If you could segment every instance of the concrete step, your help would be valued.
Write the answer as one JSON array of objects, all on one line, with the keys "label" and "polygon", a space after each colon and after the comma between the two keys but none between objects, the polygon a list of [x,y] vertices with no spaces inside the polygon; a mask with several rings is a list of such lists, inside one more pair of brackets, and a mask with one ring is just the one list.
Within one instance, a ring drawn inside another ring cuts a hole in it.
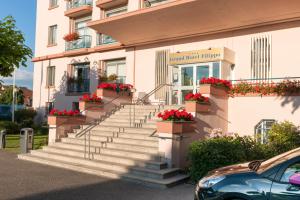
[{"label": "concrete step", "polygon": [[[103,153],[100,149],[100,154],[96,153],[98,154],[93,153],[90,158],[100,161],[116,163],[128,166],[135,166],[158,170],[167,168],[167,163],[153,160],[143,160],[134,158],[126,157],[122,157]],[[75,156],[83,158],[86,157],[84,156],[88,157],[88,154],[83,151],[81,151],[69,149],[55,147],[54,147],[47,146],[42,148],[45,152],[57,154],[62,154],[68,156]]]},{"label": "concrete step", "polygon": [[[118,149],[113,148],[109,148],[105,147],[107,148],[102,148],[100,149],[100,153],[102,153],[114,156],[126,157],[135,159],[146,160],[154,160],[158,161],[161,160],[159,154],[157,153],[152,153],[138,152],[130,150]],[[58,148],[62,148],[67,149],[79,151],[84,151],[85,149],[84,145],[80,145],[67,143],[63,143],[59,142],[52,145],[50,147]],[[97,148],[93,146],[91,146],[91,151],[94,152],[99,151],[99,148]]]},{"label": "concrete step", "polygon": [[[138,152],[142,152],[157,153],[158,151],[158,146],[146,146],[134,144],[120,143],[115,142],[111,143],[111,142],[106,143],[105,141],[99,141],[91,140],[90,143],[90,145],[96,148],[106,148],[104,147],[113,148],[127,150],[132,150]],[[62,143],[74,144],[81,145],[85,145],[85,141],[87,146],[89,142],[81,138],[62,138]]]},{"label": "concrete step", "polygon": [[[102,123],[101,121],[100,126],[107,126],[122,127],[129,127],[130,125],[130,123],[124,122],[113,122],[105,121],[103,122]],[[142,123],[142,128],[151,128],[155,129],[156,127],[156,123]],[[132,125],[133,127],[133,124]]]},{"label": "concrete step", "polygon": [[156,130],[156,128],[148,128],[142,127],[144,128],[125,127],[108,126],[100,125],[99,125],[94,128],[93,129],[93,130],[104,131],[120,132],[120,133],[124,132],[129,133],[147,133],[151,134],[155,132]]},{"label": "concrete step", "polygon": [[139,175],[129,174],[121,174],[111,170],[104,170],[97,167],[93,167],[82,164],[74,163],[53,159],[52,159],[36,156],[29,154],[22,154],[18,155],[19,160],[20,159],[38,163],[67,169],[77,171],[82,173],[86,173],[110,178],[117,179],[121,178],[139,183],[149,186],[153,187],[164,188],[171,187],[181,183],[187,180],[188,176],[181,174],[175,175],[177,176],[172,176],[169,178],[162,179],[157,179],[145,177],[137,176]]},{"label": "concrete step", "polygon": [[169,177],[176,174],[179,170],[177,168],[167,169],[166,168],[159,170],[161,169],[150,169],[142,167],[137,166],[139,165],[131,166],[125,165],[121,163],[108,162],[108,161],[94,159],[94,160],[85,159],[77,156],[67,156],[63,154],[52,153],[41,150],[35,150],[30,152],[30,154],[34,156],[43,157],[47,159],[52,159],[61,161],[65,161],[69,162],[88,166],[92,167],[96,167],[104,170],[108,170],[115,171],[115,173],[120,174],[120,173],[125,174],[131,174],[138,175],[143,177],[147,177],[157,179],[164,179],[165,177]]},{"label": "concrete step", "polygon": [[[130,144],[154,147],[158,147],[158,138],[152,137],[150,137],[134,138],[133,135],[127,134],[127,137],[122,137],[123,133],[119,134],[115,133],[114,136],[116,137],[110,136],[105,136],[94,134],[88,135],[86,137],[87,141],[89,137],[91,141],[114,142],[126,144]],[[82,136],[79,138],[74,137],[77,135],[71,133],[70,135],[69,133],[69,138],[74,139],[85,139],[85,136]],[[65,138],[64,141],[66,141]]]}]

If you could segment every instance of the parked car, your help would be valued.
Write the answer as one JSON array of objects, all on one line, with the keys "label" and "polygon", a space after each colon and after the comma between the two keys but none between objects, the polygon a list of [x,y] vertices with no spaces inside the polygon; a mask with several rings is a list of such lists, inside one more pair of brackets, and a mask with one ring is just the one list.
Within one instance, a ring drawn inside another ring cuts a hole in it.
[{"label": "parked car", "polygon": [[208,175],[200,180],[196,186],[195,195],[195,200],[300,200],[300,148],[298,148],[264,161],[253,161],[249,163],[234,165],[218,169],[208,173]]}]

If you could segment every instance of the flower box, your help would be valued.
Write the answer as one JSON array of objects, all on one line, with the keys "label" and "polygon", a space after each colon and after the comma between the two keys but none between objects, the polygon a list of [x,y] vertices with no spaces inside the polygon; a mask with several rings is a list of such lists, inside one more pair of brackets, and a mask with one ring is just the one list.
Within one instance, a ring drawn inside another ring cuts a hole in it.
[{"label": "flower box", "polygon": [[157,132],[160,133],[177,134],[188,133],[194,131],[194,121],[187,121],[183,122],[173,121],[158,121],[157,124]]},{"label": "flower box", "polygon": [[97,96],[103,98],[116,98],[120,96],[116,91],[108,89],[104,89],[100,88],[98,89],[97,90]]},{"label": "flower box", "polygon": [[199,103],[195,101],[185,101],[185,107],[187,112],[191,112],[204,113],[208,113],[210,110],[210,104],[208,103]]},{"label": "flower box", "polygon": [[101,111],[105,108],[104,107],[102,102],[93,102],[79,101],[79,107],[80,111],[90,110],[95,111]]},{"label": "flower box", "polygon": [[86,117],[81,115],[75,116],[55,116],[51,115],[49,116],[48,117],[48,124],[51,125],[59,126],[64,125],[80,125],[85,123],[86,119]]},{"label": "flower box", "polygon": [[229,92],[227,88],[223,87],[220,87],[209,84],[201,84],[199,88],[199,92],[202,94],[207,94],[217,96],[221,96],[223,97],[228,96],[228,92]]}]

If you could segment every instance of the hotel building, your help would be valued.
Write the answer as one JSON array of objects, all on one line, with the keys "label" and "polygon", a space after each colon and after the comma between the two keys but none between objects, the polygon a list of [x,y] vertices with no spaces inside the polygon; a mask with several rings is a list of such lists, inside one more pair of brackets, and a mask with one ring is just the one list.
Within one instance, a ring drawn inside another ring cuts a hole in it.
[{"label": "hotel building", "polygon": [[[155,104],[159,103],[169,105],[183,105],[185,94],[198,91],[200,79],[204,77],[213,77],[230,80],[237,84],[240,80],[276,82],[286,79],[294,80],[300,78],[300,36],[300,0],[136,0],[37,0],[36,42],[34,64],[33,106],[43,118],[51,108],[64,109],[77,109],[79,97],[87,93],[93,94],[102,78],[117,74],[117,82],[132,84],[134,88],[134,98],[141,98],[150,92],[155,91],[154,95],[149,96],[149,102]],[[256,133],[265,133],[273,122],[287,120],[299,125],[300,113],[300,97],[296,95],[290,96],[251,96],[247,95],[228,99],[226,107],[219,107],[219,111],[214,113],[214,119],[208,117],[206,123],[211,128],[222,129],[222,132],[232,132],[244,135],[252,135]],[[66,42],[64,37],[71,33],[76,33],[80,36]],[[163,84],[172,84],[168,86]]]}]

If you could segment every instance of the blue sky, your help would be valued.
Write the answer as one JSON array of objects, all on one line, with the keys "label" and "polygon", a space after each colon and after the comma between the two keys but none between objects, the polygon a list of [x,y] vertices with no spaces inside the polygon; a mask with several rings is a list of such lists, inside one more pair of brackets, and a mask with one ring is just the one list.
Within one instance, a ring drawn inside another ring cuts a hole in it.
[{"label": "blue sky", "polygon": [[[26,45],[30,47],[34,52],[35,32],[36,4],[36,0],[8,0],[6,1],[2,0],[0,7],[0,20],[7,16],[11,15],[15,18],[18,29],[22,31],[25,36],[26,41]],[[23,67],[18,70],[16,74],[16,82],[18,86],[24,86],[32,88],[33,68],[33,64],[30,62],[28,62],[28,67],[26,68]],[[0,78],[5,81],[5,84],[12,84],[12,78]]]}]

